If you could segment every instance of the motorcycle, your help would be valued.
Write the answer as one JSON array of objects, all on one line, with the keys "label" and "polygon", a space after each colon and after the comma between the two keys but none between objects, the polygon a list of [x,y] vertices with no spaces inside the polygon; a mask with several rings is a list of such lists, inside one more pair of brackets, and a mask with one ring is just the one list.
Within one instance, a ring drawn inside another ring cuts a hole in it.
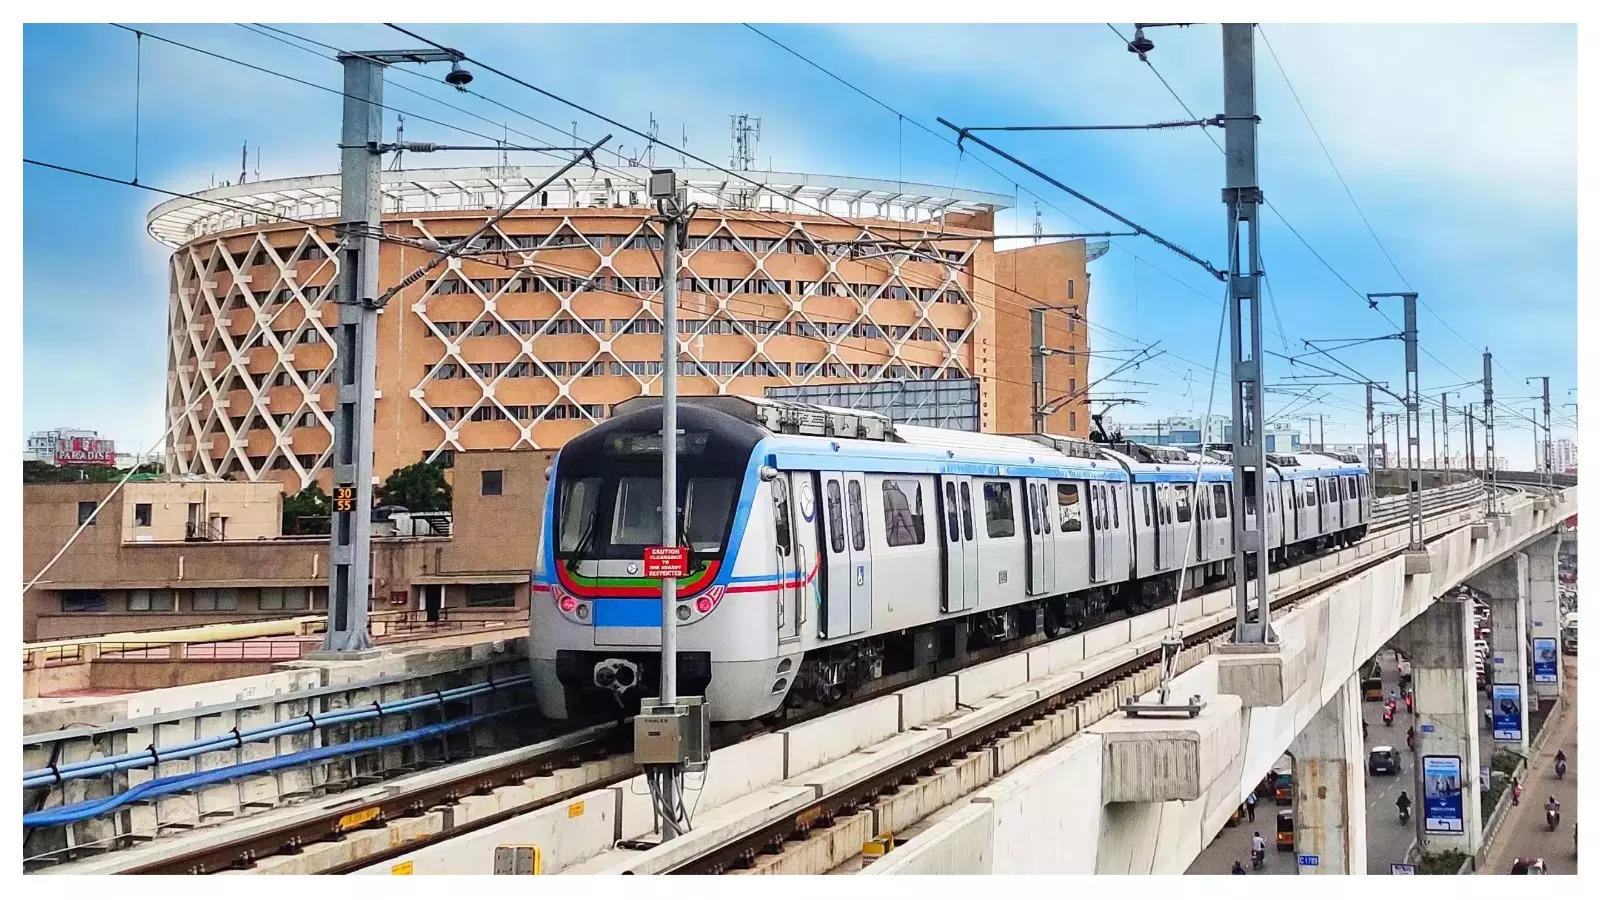
[{"label": "motorcycle", "polygon": [[1558,810],[1550,809],[1546,809],[1547,830],[1552,832],[1558,827],[1560,819],[1560,814]]},{"label": "motorcycle", "polygon": [[1252,850],[1252,869],[1259,870],[1264,867],[1265,859],[1265,852],[1261,850]]},{"label": "motorcycle", "polygon": [[1567,768],[1565,760],[1558,760],[1555,765],[1556,776],[1558,780],[1563,779]]},{"label": "motorcycle", "polygon": [[1404,807],[1399,809],[1399,819],[1401,824],[1407,824],[1409,820],[1409,807]]},{"label": "motorcycle", "polygon": [[1386,708],[1383,715],[1383,722],[1386,727],[1392,727],[1394,716],[1394,710],[1391,708]]}]

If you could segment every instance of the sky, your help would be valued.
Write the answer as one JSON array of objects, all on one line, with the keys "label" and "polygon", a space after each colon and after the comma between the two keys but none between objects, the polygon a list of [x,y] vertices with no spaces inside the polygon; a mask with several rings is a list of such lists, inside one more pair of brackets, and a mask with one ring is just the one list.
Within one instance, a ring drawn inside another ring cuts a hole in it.
[{"label": "sky", "polygon": [[[1498,452],[1518,468],[1532,465],[1534,431],[1517,413],[1537,409],[1538,376],[1550,376],[1555,439],[1575,435],[1577,199],[1576,28],[1569,26],[1264,25],[1256,34],[1260,186],[1274,209],[1261,212],[1265,350],[1303,356],[1307,340],[1340,344],[1399,332],[1361,296],[1369,292],[1418,291],[1421,389],[1434,408],[1450,389],[1452,448],[1461,451],[1460,406],[1481,398],[1482,352],[1494,351]],[[416,31],[557,95],[642,130],[653,114],[662,140],[727,165],[730,114],[760,116],[759,167],[961,186],[1014,197],[996,228],[1031,233],[1037,211],[1045,232],[1125,230],[1095,209],[972,143],[959,152],[936,117],[961,125],[1142,124],[1190,118],[1161,79],[1201,118],[1221,113],[1220,28],[1155,29],[1147,67],[1105,23],[1070,25],[758,25],[825,73],[742,24],[417,26]],[[338,89],[336,62],[237,25],[152,25],[142,40],[116,26],[87,24],[24,28],[24,156],[183,192],[238,178],[241,143],[263,179],[336,171],[339,96],[271,73]],[[159,444],[164,428],[168,250],[145,233],[145,216],[162,195],[24,165],[23,433],[56,426],[93,428],[138,452]],[[1135,399],[1111,414],[1126,423],[1228,410],[1225,349],[1213,391],[1223,286],[1202,269],[1145,238],[1120,238],[1091,266],[1090,341],[1097,350],[1153,344],[1162,355],[1102,386],[1105,395]],[[1227,251],[1218,129],[1175,128],[1151,131],[984,133],[994,145],[1219,266]],[[386,129],[405,111],[407,140],[465,143],[483,139],[420,117],[489,134],[562,143],[557,128],[592,140],[617,128],[484,70],[471,87],[515,113],[427,78],[391,74]],[[1362,442],[1364,390],[1355,384],[1289,389],[1314,369],[1267,357],[1267,414],[1320,415],[1328,442]],[[1384,338],[1334,352],[1344,365],[1403,394],[1403,346]],[[280,26],[344,50],[411,47],[417,41],[377,24]],[[268,69],[267,73],[158,41],[156,35]],[[463,151],[427,165],[476,165],[490,159]],[[635,155],[644,141],[621,131],[615,141]],[[1382,300],[1379,309],[1401,323],[1400,300]],[[677,152],[658,147],[656,164],[677,164]],[[1423,453],[1430,449],[1428,408],[1423,409]],[[1379,394],[1380,411],[1398,412],[1398,402]],[[1325,355],[1302,360],[1338,370]]]}]

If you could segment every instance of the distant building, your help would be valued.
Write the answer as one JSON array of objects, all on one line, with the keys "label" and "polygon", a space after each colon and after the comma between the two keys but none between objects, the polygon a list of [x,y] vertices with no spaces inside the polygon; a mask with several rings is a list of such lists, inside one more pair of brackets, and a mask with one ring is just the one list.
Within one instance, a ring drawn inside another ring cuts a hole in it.
[{"label": "distant building", "polygon": [[[1150,423],[1120,425],[1122,438],[1129,441],[1154,445],[1197,448],[1203,440],[1207,442],[1230,442],[1234,434],[1229,417],[1213,415],[1202,437],[1203,418],[1171,417]],[[1272,425],[1263,434],[1265,450],[1271,453],[1293,453],[1306,448],[1302,445],[1298,431],[1288,427]]]},{"label": "distant building", "polygon": [[1554,439],[1550,444],[1550,454],[1553,471],[1569,474],[1576,474],[1578,462],[1576,442],[1568,438]]},{"label": "distant building", "polygon": [[91,430],[68,428],[56,428],[30,434],[26,439],[24,460],[67,466],[100,465],[111,466],[119,463],[113,440],[100,438],[97,432]]},{"label": "distant building", "polygon": [[927,426],[975,432],[981,429],[980,387],[977,379],[915,380],[891,382],[827,384],[767,387],[764,395],[769,398],[876,412],[887,416],[896,423]]},{"label": "distant building", "polygon": [[[833,382],[978,380],[983,431],[1030,431],[1032,407],[1047,407],[1047,431],[1086,434],[1087,334],[1089,250],[1081,239],[997,250],[994,219],[1012,197],[904,182],[763,171],[764,188],[729,192],[722,172],[681,168],[678,181],[697,208],[679,264],[679,389],[681,396],[758,395],[767,387],[811,387]],[[378,478],[420,459],[449,466],[460,451],[558,447],[608,416],[615,403],[662,391],[661,236],[643,187],[647,169],[615,174],[574,170],[474,240],[474,252],[438,268],[396,294],[376,326],[374,473]],[[148,214],[148,232],[171,249],[167,471],[279,482],[294,490],[331,479],[334,340],[337,328],[339,177],[325,174],[221,187],[166,201]],[[506,201],[554,173],[549,166],[383,171],[383,228],[398,240],[453,241],[477,232]],[[385,242],[377,263],[381,284],[395,284],[427,257],[410,246]],[[1030,403],[1034,315],[1043,306],[1044,399]]]},{"label": "distant building", "polygon": [[[284,533],[282,482],[225,481],[201,476],[163,476],[147,481],[131,480],[114,494],[106,483],[48,483],[23,485],[23,575],[33,579],[83,525],[81,535],[22,600],[23,638],[32,641],[318,614],[327,611],[328,535]],[[546,492],[545,474],[554,450],[463,451],[450,472],[454,507],[447,513],[397,514],[374,524],[371,607],[374,612],[413,612],[429,618],[497,614],[526,618],[529,578]]]}]

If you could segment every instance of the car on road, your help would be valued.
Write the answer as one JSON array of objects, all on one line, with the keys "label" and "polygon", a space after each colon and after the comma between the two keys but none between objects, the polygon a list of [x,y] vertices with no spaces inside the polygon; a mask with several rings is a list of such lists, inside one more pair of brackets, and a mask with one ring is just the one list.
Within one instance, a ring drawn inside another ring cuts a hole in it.
[{"label": "car on road", "polygon": [[1400,754],[1392,746],[1375,746],[1369,751],[1368,772],[1372,775],[1400,775],[1401,767]]},{"label": "car on road", "polygon": [[1514,861],[1509,874],[1518,875],[1545,875],[1545,864],[1543,858],[1533,857],[1520,857]]}]

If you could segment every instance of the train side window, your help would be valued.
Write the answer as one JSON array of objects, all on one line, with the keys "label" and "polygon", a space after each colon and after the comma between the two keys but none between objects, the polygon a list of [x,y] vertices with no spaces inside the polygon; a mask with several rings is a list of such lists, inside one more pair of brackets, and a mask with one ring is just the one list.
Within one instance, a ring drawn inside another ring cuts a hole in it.
[{"label": "train side window", "polygon": [[1048,484],[1041,484],[1038,488],[1038,495],[1039,517],[1045,534],[1050,535],[1054,531],[1051,521]]},{"label": "train side window", "polygon": [[946,483],[945,488],[946,516],[946,529],[947,539],[952,543],[960,541],[960,530],[957,507],[956,490],[954,483]]},{"label": "train side window", "polygon": [[1195,504],[1196,514],[1199,519],[1203,520],[1212,518],[1209,499],[1207,492],[1202,485],[1196,484],[1193,488],[1195,492]]},{"label": "train side window", "polygon": [[846,549],[843,527],[843,518],[841,489],[837,480],[829,479],[826,486],[826,503],[829,535],[831,548],[834,553],[844,553]]},{"label": "train side window", "polygon": [[1303,488],[1302,504],[1304,508],[1310,508],[1315,506],[1318,502],[1316,480],[1313,479],[1303,482]]},{"label": "train side window", "polygon": [[970,483],[964,481],[960,486],[960,493],[963,539],[967,541],[973,540],[973,522]]},{"label": "train side window", "polygon": [[1151,494],[1153,490],[1153,486],[1146,485],[1139,488],[1139,492],[1141,497],[1143,512],[1143,523],[1147,528],[1151,526],[1151,504],[1152,506]]},{"label": "train side window", "polygon": [[860,481],[849,481],[847,488],[848,492],[852,545],[855,550],[862,551],[866,549],[866,542],[864,514]]},{"label": "train side window", "polygon": [[1015,522],[1015,514],[1012,497],[1012,487],[1010,483],[987,481],[983,484],[986,527],[987,535],[991,538],[1013,537],[1016,533]]},{"label": "train side window", "polygon": [[1117,497],[1117,490],[1115,484],[1107,487],[1108,493],[1111,498],[1111,508],[1112,524],[1114,528],[1120,528],[1120,518],[1119,505]]},{"label": "train side window", "polygon": [[1036,486],[1030,482],[1024,482],[1026,505],[1027,513],[1024,519],[1029,535],[1040,534],[1041,530],[1037,521]]},{"label": "train side window", "polygon": [[1082,503],[1080,489],[1077,484],[1056,484],[1056,501],[1058,513],[1059,530],[1063,532],[1080,532],[1082,528]]},{"label": "train side window", "polygon": [[1229,514],[1229,499],[1226,486],[1219,483],[1212,486],[1214,517],[1219,518],[1227,518]]},{"label": "train side window", "polygon": [[885,480],[882,487],[887,545],[892,547],[924,544],[925,532],[921,482],[913,480]]},{"label": "train side window", "polygon": [[1179,523],[1186,523],[1191,521],[1192,515],[1189,485],[1179,485],[1175,487],[1176,493],[1176,518]]}]

